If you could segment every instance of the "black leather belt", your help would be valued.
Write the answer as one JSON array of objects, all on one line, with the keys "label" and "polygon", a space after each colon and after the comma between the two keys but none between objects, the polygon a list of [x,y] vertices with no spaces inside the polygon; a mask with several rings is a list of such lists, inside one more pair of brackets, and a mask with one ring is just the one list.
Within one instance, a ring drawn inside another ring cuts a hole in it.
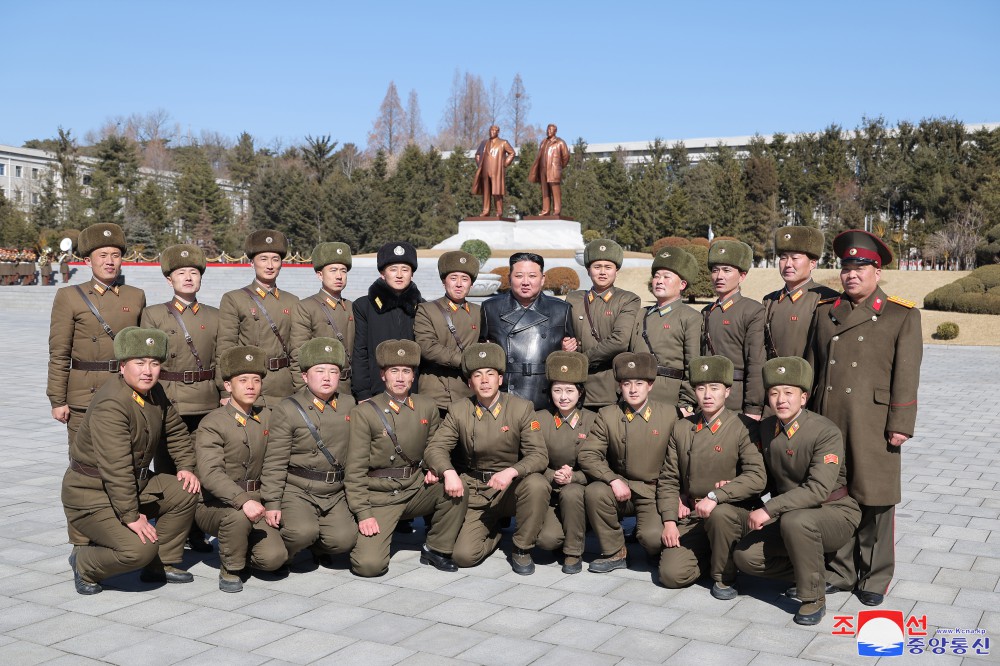
[{"label": "black leather belt", "polygon": [[289,359],[286,355],[281,357],[268,358],[267,363],[267,370],[273,371],[285,368],[289,366]]},{"label": "black leather belt", "polygon": [[215,379],[215,368],[204,370],[192,370],[177,372],[165,371],[161,370],[159,377],[160,380],[167,381],[181,382],[185,384],[191,384]]},{"label": "black leather belt", "polygon": [[746,375],[745,370],[741,369],[734,369],[733,380],[736,381],[741,382],[745,381],[745,377]]},{"label": "black leather belt", "polygon": [[316,471],[294,466],[288,466],[288,473],[305,479],[317,481],[322,481],[329,484],[342,482],[344,477],[344,470],[342,469],[324,472]]},{"label": "black leather belt", "polygon": [[487,484],[490,480],[497,472],[466,469],[460,472],[469,476],[476,480]]},{"label": "black leather belt", "polygon": [[108,361],[100,361],[90,362],[71,359],[70,369],[89,371],[104,371],[114,373],[119,372],[120,363],[116,358]]},{"label": "black leather belt", "polygon": [[671,368],[663,366],[657,366],[657,376],[681,380],[684,378],[684,371],[681,369]]},{"label": "black leather belt", "polygon": [[254,492],[260,489],[260,480],[245,480],[235,482],[243,489],[248,492]]},{"label": "black leather belt", "polygon": [[421,469],[419,466],[406,466],[408,467],[372,469],[368,471],[367,476],[373,478],[408,478]]},{"label": "black leather belt", "polygon": [[507,372],[526,376],[535,375],[544,375],[546,372],[546,368],[544,363],[540,364],[534,363],[514,363],[508,362],[506,370]]},{"label": "black leather belt", "polygon": [[841,499],[845,497],[849,494],[847,486],[841,486],[831,492],[829,496],[825,499],[823,503],[832,502]]}]

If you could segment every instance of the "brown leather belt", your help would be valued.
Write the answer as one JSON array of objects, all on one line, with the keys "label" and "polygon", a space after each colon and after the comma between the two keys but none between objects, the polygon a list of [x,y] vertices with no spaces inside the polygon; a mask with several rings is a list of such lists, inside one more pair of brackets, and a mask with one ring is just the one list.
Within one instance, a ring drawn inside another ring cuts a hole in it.
[{"label": "brown leather belt", "polygon": [[342,469],[324,472],[317,471],[294,466],[288,466],[288,473],[305,479],[317,481],[322,481],[329,484],[342,482],[344,477],[344,470]]},{"label": "brown leather belt", "polygon": [[181,382],[185,384],[191,384],[215,379],[215,368],[204,370],[193,370],[178,372],[174,372],[161,370],[159,377],[160,380],[166,381]]},{"label": "brown leather belt", "polygon": [[421,469],[419,466],[406,466],[408,467],[372,469],[368,471],[367,476],[373,478],[408,478]]},{"label": "brown leather belt", "polygon": [[120,363],[116,358],[108,361],[82,361],[75,359],[71,359],[70,369],[89,371],[99,371],[115,373],[119,371]]},{"label": "brown leather belt", "polygon": [[497,473],[492,471],[483,471],[479,470],[465,469],[461,473],[465,474],[480,482],[487,483],[489,482],[493,475]]},{"label": "brown leather belt", "polygon": [[657,484],[657,480],[639,480],[639,482],[647,485],[651,485],[655,486]]},{"label": "brown leather belt", "polygon": [[657,376],[681,380],[684,378],[684,371],[681,369],[672,368],[663,366],[657,366]]},{"label": "brown leather belt", "polygon": [[244,490],[248,492],[254,492],[260,490],[260,480],[245,480],[235,482]]},{"label": "brown leather belt", "polygon": [[[98,468],[93,466],[87,465],[70,458],[70,469],[86,476],[94,478],[102,478]],[[149,474],[149,468],[145,467],[133,470],[134,475],[137,480],[144,480],[148,478]]]},{"label": "brown leather belt", "polygon": [[734,369],[733,377],[733,381],[744,382],[746,374],[744,369]]},{"label": "brown leather belt", "polygon": [[273,371],[285,368],[289,366],[289,359],[286,355],[281,357],[269,358],[267,361],[267,370]]},{"label": "brown leather belt", "polygon": [[848,488],[845,486],[841,486],[830,493],[830,495],[825,499],[823,503],[832,502],[843,498],[848,495]]}]

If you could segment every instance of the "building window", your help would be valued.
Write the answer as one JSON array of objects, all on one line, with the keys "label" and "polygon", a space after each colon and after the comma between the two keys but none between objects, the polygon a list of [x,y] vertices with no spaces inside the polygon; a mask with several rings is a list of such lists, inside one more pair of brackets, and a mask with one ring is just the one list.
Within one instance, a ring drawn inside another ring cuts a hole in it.
[{"label": "building window", "polygon": [[37,168],[32,168],[31,171],[31,178],[34,180],[38,180],[39,176],[39,169]]},{"label": "building window", "polygon": [[85,186],[90,186],[91,184],[91,175],[89,174],[85,174],[82,180],[82,184]]},{"label": "building window", "polygon": [[23,195],[22,191],[18,189],[19,190],[15,190],[14,195],[14,199],[15,203],[21,203],[23,199]]},{"label": "building window", "polygon": [[20,178],[22,177],[22,170],[23,170],[22,166],[15,166],[15,177]]},{"label": "building window", "polygon": [[33,192],[31,195],[31,201],[32,205],[37,205],[39,202],[39,194]]},{"label": "building window", "polygon": [[4,164],[0,164],[0,176],[4,176],[5,175],[6,165]]}]

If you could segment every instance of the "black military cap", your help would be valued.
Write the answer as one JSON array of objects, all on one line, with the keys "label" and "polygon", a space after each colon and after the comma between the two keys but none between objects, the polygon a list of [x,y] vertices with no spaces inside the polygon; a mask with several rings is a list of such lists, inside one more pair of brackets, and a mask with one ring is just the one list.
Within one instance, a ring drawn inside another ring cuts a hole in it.
[{"label": "black military cap", "polygon": [[412,268],[414,272],[417,270],[417,255],[415,247],[411,244],[407,242],[392,242],[384,244],[380,247],[377,253],[377,269],[380,273],[389,265],[400,263],[407,264]]}]

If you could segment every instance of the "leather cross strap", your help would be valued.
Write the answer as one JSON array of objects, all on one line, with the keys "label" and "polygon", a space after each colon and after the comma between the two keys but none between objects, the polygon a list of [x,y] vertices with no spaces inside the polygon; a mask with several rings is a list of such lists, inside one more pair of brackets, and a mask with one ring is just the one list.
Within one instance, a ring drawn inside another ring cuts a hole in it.
[{"label": "leather cross strap", "polygon": [[257,296],[249,287],[242,288],[257,305],[260,309],[281,346],[285,357],[289,356],[288,348],[271,316],[270,316],[261,300]]},{"label": "leather cross strap", "polygon": [[703,342],[708,355],[716,355],[716,354],[709,330],[709,319],[712,309],[703,311],[704,326],[703,327]]},{"label": "leather cross strap", "polygon": [[332,466],[339,467],[343,467],[329,451],[324,443],[318,430],[306,412],[298,402],[298,401],[291,397],[285,399],[292,404],[299,413],[316,443],[318,448]]},{"label": "leather cross strap", "polygon": [[116,334],[102,316],[98,310],[79,285],[75,285],[75,288],[79,293],[84,302],[96,318],[107,335],[113,340]]},{"label": "leather cross strap", "polygon": [[434,301],[440,310],[445,320],[446,325],[455,341],[460,351],[464,352],[465,347],[462,343],[458,334],[457,329],[450,314],[447,311],[443,304],[439,301]]},{"label": "leather cross strap", "polygon": [[404,453],[399,444],[396,434],[389,423],[384,414],[373,401],[367,401],[379,418],[394,447],[396,454],[400,456],[407,466],[419,466],[420,463],[415,462]]},{"label": "leather cross strap", "polygon": [[195,360],[199,371],[203,371],[204,367],[192,338],[188,330],[179,313],[172,307],[172,303],[166,303],[167,309],[175,319],[182,331],[186,342]]},{"label": "leather cross strap", "polygon": [[765,306],[765,311],[764,344],[766,356],[768,360],[776,358],[778,354],[774,344],[771,329],[771,321],[773,316],[772,305],[773,301],[766,299]]},{"label": "leather cross strap", "polygon": [[597,332],[592,317],[590,309],[589,300],[590,293],[588,292],[583,298],[583,302],[586,316],[591,330],[592,336],[599,342],[601,342],[601,337]]}]

